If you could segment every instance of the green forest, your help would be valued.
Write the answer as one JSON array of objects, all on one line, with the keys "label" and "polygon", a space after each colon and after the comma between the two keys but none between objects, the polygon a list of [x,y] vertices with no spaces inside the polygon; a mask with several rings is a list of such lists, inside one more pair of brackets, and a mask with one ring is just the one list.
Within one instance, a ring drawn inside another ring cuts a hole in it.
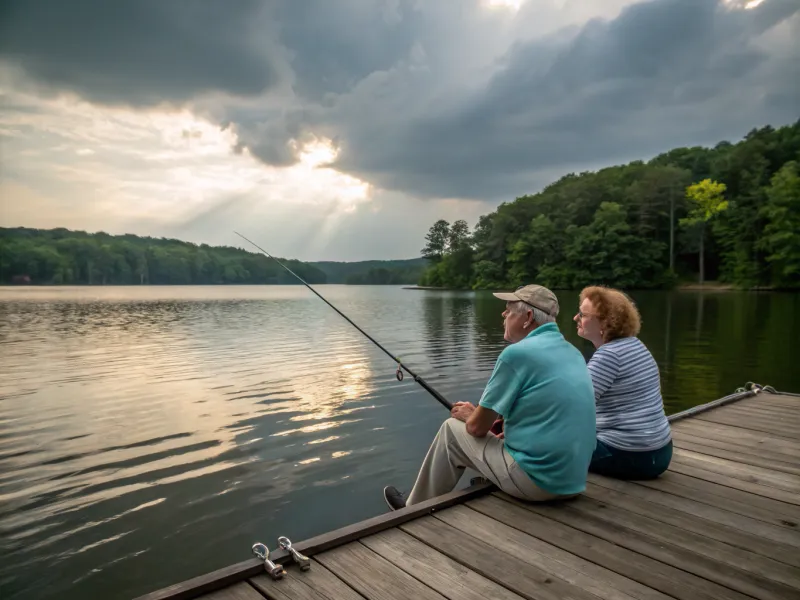
[{"label": "green forest", "polygon": [[686,281],[723,283],[743,288],[800,289],[800,120],[788,127],[752,129],[739,143],[721,142],[712,148],[698,147],[676,148],[647,161],[637,161],[592,172],[566,175],[537,194],[522,196],[481,217],[472,231],[465,221],[438,221],[429,229],[422,255],[432,263],[420,279],[420,285],[465,289],[497,289],[535,282],[557,289],[579,289],[588,284],[602,284],[631,289],[666,288]]},{"label": "green forest", "polygon": [[[19,283],[53,285],[148,285],[249,284],[300,284],[297,280],[273,261],[263,255],[232,247],[215,247],[171,239],[83,232],[63,229],[0,228],[0,284]],[[278,259],[311,284],[334,283],[382,285],[416,284],[428,264],[424,257],[406,260],[346,262],[303,262],[285,259]]]},{"label": "green forest", "polygon": [[[149,284],[154,285],[227,284],[298,284],[297,280],[266,256],[232,247],[214,247],[171,239],[83,232],[64,229],[43,230],[26,228],[0,228],[0,283],[99,285]],[[314,266],[294,260],[279,259],[310,283],[325,283],[327,278],[324,272]]]},{"label": "green forest", "polygon": [[350,262],[338,262],[326,261],[308,263],[326,273],[328,283],[343,283],[353,285],[387,285],[416,284],[428,266],[428,261],[423,258],[401,260],[377,260]]}]

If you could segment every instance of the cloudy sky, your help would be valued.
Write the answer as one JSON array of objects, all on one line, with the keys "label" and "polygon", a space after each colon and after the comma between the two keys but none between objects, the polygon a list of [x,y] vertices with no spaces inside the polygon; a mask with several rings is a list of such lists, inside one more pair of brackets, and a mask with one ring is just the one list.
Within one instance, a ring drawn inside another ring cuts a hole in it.
[{"label": "cloudy sky", "polygon": [[276,254],[304,259],[348,260],[415,257],[429,226],[438,218],[467,220],[471,225],[500,203],[537,190],[564,174],[652,156],[671,147],[740,139],[751,127],[792,123],[800,114],[800,7],[795,0],[169,0],[0,0],[0,226],[54,227],[172,237],[215,244],[241,245],[235,228]]}]

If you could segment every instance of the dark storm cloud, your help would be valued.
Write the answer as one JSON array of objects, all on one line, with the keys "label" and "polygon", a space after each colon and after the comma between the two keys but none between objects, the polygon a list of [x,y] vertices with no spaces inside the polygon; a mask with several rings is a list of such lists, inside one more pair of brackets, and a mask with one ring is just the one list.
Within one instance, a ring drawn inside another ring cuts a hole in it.
[{"label": "dark storm cloud", "polygon": [[264,18],[262,3],[255,0],[110,0],[0,0],[0,56],[51,89],[69,89],[92,101],[135,106],[185,102],[202,93],[220,91],[243,96],[254,96],[273,86],[278,81],[277,46],[262,36],[270,22]]},{"label": "dark storm cloud", "polygon": [[[452,0],[294,1],[82,2],[5,2],[0,56],[24,69],[27,75],[52,86],[73,89],[93,101],[144,104],[195,99],[195,110],[237,130],[241,144],[266,163],[285,166],[296,158],[291,141],[326,135],[341,146],[336,167],[385,188],[424,197],[501,198],[536,190],[561,172],[648,156],[677,145],[714,142],[739,137],[755,126],[786,123],[798,118],[798,28],[800,5],[796,0],[768,0],[753,10],[734,10],[719,0],[650,0],[629,6],[613,18],[592,20],[557,30],[542,25],[555,14],[547,3],[528,1],[514,21],[507,11],[487,11],[478,1]],[[248,101],[198,100],[197,95],[215,90],[244,97],[257,96]],[[570,0],[564,13],[600,8],[594,1]]]},{"label": "dark storm cloud", "polygon": [[394,130],[395,122],[353,121],[348,132],[357,136],[342,158],[342,167],[389,187],[400,187],[418,194],[468,197],[528,191],[528,186],[546,183],[535,176],[541,168],[605,161],[610,162],[653,153],[686,143],[708,143],[727,136],[739,137],[755,125],[784,123],[798,118],[800,91],[792,74],[800,57],[797,44],[790,50],[789,60],[772,62],[770,54],[755,42],[760,34],[800,12],[800,4],[793,0],[772,0],[753,10],[729,10],[713,0],[657,0],[632,6],[611,21],[591,21],[568,42],[554,38],[515,45],[504,58],[503,65],[482,92],[470,98],[467,105],[429,116],[416,115]]}]

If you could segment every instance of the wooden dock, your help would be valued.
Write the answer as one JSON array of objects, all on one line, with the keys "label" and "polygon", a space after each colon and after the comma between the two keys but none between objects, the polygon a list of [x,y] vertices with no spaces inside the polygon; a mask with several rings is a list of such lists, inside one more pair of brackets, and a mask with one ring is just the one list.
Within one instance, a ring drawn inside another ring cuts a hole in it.
[{"label": "wooden dock", "polygon": [[[312,557],[312,569],[302,572],[282,550],[270,556],[287,568],[285,578],[273,581],[265,572],[263,561],[252,559],[145,596],[139,600],[202,598],[206,600],[332,600],[394,599],[507,600],[531,599],[622,600],[779,600],[800,599],[800,396],[747,391],[671,416],[675,451],[670,470],[655,481],[627,482],[590,474],[586,492],[577,499],[547,504],[522,503],[484,483],[295,544],[298,550]],[[262,540],[274,548],[275,540]]]}]

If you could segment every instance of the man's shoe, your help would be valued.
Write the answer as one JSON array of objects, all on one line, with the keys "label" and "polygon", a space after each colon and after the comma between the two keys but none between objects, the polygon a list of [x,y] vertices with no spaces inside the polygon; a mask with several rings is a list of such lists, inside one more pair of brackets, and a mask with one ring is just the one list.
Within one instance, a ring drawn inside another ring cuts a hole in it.
[{"label": "man's shoe", "polygon": [[384,488],[384,497],[387,504],[392,510],[398,510],[406,507],[406,502],[402,493],[393,486],[388,486]]}]

